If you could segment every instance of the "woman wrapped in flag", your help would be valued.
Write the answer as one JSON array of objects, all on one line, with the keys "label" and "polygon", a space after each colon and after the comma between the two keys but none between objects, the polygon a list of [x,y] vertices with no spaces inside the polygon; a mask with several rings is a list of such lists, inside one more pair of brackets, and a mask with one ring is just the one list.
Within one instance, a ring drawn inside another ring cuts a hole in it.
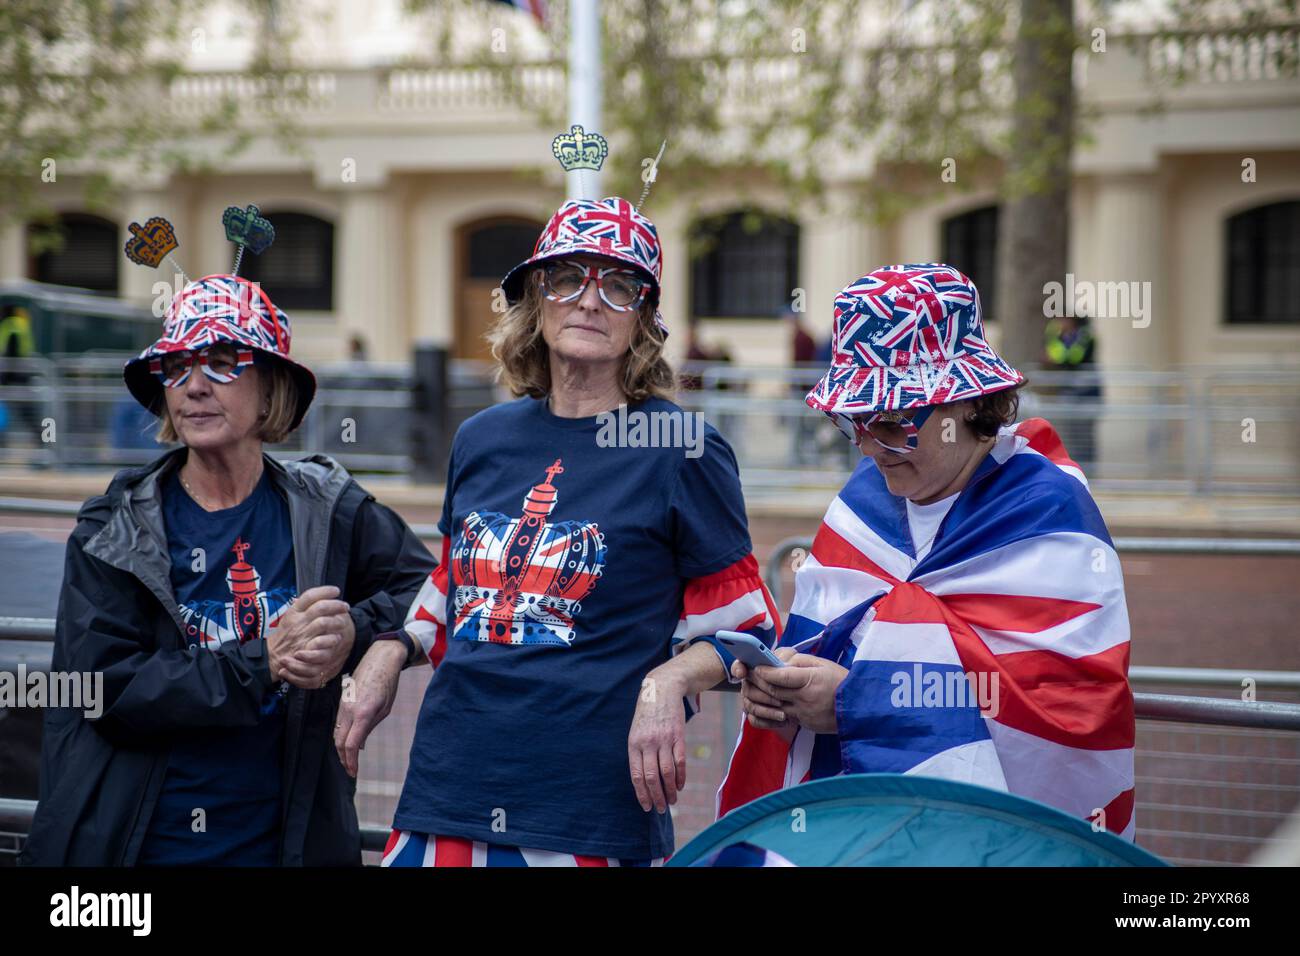
[{"label": "woman wrapped in flag", "polygon": [[1129,628],[1120,564],[1084,476],[1046,420],[1014,423],[1022,376],[996,354],[984,338],[978,292],[967,276],[941,263],[886,266],[850,284],[835,300],[833,365],[805,401],[831,417],[859,447],[864,457],[829,508],[808,556],[795,573],[795,597],[778,654],[785,667],[734,667],[748,719],[719,796],[720,814],[774,789],[841,773],[896,773],[934,776],[987,786],[1041,801],[1131,839],[1134,832],[1134,711],[1128,680]]},{"label": "woman wrapped in flag", "polygon": [[[670,807],[685,782],[685,700],[728,680],[731,657],[713,638],[718,629],[742,630],[773,644],[779,622],[753,556],[734,453],[715,430],[668,399],[674,376],[663,355],[666,328],[659,313],[661,252],[655,226],[623,198],[567,201],[551,218],[530,257],[501,282],[510,305],[490,336],[503,381],[518,398],[466,420],[453,443],[440,528],[444,537],[441,563],[425,584],[403,628],[412,657],[435,666],[421,710],[384,865],[654,865],[673,851]],[[369,653],[356,673],[357,701],[342,711],[335,742],[346,766],[355,774],[358,745],[389,708],[406,653],[391,641]]]}]

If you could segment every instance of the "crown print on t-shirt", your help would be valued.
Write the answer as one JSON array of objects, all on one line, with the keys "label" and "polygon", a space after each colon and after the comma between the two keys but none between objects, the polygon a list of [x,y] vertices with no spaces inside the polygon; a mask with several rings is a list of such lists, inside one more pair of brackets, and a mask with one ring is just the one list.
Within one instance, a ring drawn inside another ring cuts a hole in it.
[{"label": "crown print on t-shirt", "polygon": [[245,558],[252,544],[239,538],[230,550],[237,557],[226,572],[225,579],[230,595],[230,601],[197,600],[181,605],[180,610],[186,622],[186,636],[191,643],[211,648],[232,640],[241,644],[264,637],[290,607],[295,596],[291,589],[261,590],[261,574]]},{"label": "crown print on t-shirt", "polygon": [[453,638],[463,640],[510,644],[542,644],[571,646],[575,636],[575,622],[581,611],[581,601],[596,587],[607,557],[604,538],[595,522],[547,521],[559,497],[553,481],[565,471],[559,458],[545,470],[547,480],[533,486],[525,497],[521,516],[513,518],[496,512],[471,513],[464,519],[461,534],[452,546],[451,559],[455,577]]}]

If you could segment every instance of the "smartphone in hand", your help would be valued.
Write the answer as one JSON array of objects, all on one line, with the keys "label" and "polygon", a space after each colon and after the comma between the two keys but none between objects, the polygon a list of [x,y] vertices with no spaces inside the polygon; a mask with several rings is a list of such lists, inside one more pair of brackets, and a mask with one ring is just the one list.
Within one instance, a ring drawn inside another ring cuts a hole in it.
[{"label": "smartphone in hand", "polygon": [[718,630],[715,635],[718,641],[737,659],[749,667],[763,666],[784,667],[786,663],[779,658],[759,639],[749,634],[725,630]]}]

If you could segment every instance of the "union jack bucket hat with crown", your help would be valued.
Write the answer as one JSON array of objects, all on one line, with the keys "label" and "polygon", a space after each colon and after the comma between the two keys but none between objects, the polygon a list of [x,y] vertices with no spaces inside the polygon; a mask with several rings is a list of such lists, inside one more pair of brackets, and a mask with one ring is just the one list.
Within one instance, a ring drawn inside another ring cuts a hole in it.
[{"label": "union jack bucket hat with crown", "polygon": [[655,310],[655,321],[666,336],[668,329],[658,309],[662,268],[661,246],[655,226],[626,199],[611,197],[600,200],[580,199],[566,201],[551,218],[539,237],[532,256],[512,269],[500,283],[508,301],[514,303],[522,299],[525,277],[530,269],[544,262],[582,254],[608,257],[633,267],[652,282],[647,299]]},{"label": "union jack bucket hat with crown", "polygon": [[139,403],[156,415],[161,415],[164,407],[162,382],[159,377],[162,356],[177,351],[195,351],[218,342],[231,343],[247,351],[249,363],[258,357],[268,356],[283,363],[292,376],[297,387],[297,406],[291,428],[298,428],[312,401],[317,387],[315,377],[309,369],[290,358],[291,330],[288,316],[276,306],[258,284],[238,276],[221,274],[208,276],[191,282],[171,301],[165,317],[162,336],[124,367],[123,375],[129,390]]},{"label": "union jack bucket hat with crown", "polygon": [[834,416],[903,410],[958,402],[1023,384],[1025,378],[995,353],[985,338],[978,292],[973,282],[958,270],[941,263],[915,263],[885,266],[849,284],[835,299],[831,367],[804,399],[809,406]]}]

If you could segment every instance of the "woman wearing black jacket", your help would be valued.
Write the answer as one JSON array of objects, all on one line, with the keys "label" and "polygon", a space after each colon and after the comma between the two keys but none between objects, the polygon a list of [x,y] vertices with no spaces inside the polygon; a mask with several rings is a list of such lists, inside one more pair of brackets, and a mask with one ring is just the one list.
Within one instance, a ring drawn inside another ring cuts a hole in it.
[{"label": "woman wearing black jacket", "polygon": [[119,472],[105,494],[87,501],[68,544],[52,668],[56,672],[103,673],[103,692],[96,718],[67,707],[46,712],[40,802],[21,862],[35,865],[357,865],[361,857],[352,783],[330,742],[342,680],[375,640],[393,636],[435,561],[402,520],[367,493],[335,462],[323,456],[281,464],[262,452],[263,441],[280,441],[301,422],[315,392],[314,376],[289,358],[289,320],[258,287],[235,276],[211,276],[188,285],[171,305],[162,338],[125,367],[131,394],[162,419],[158,438],[184,445],[144,467]]}]

